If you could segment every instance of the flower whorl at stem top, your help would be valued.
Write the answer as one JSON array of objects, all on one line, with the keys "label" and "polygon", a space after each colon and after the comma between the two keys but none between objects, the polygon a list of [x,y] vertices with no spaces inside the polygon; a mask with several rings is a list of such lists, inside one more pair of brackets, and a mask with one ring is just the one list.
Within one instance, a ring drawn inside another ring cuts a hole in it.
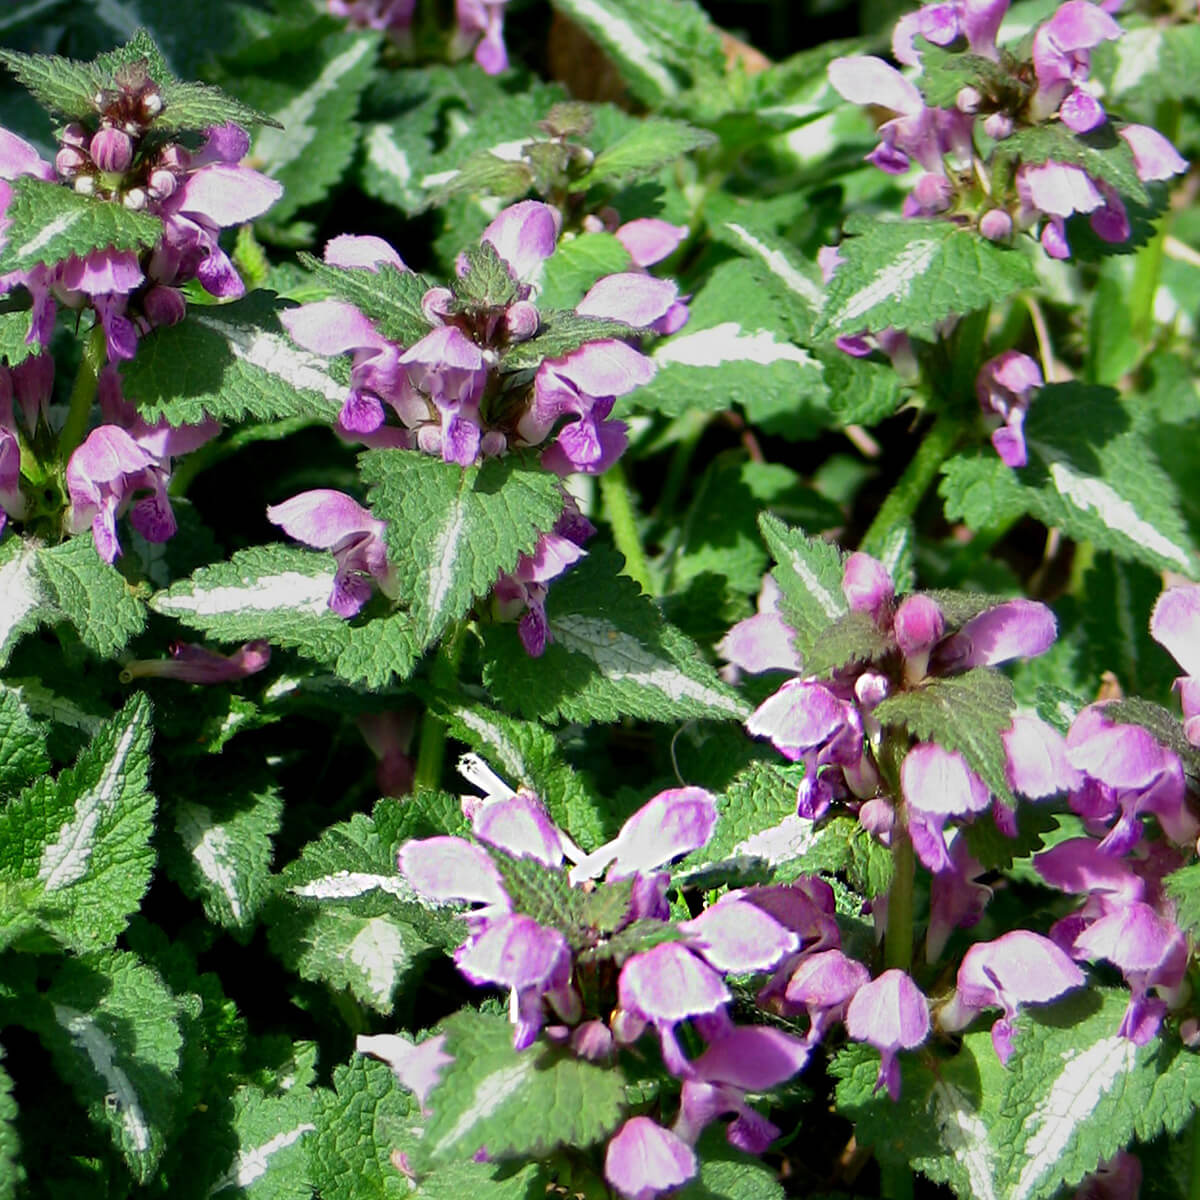
[{"label": "flower whorl at stem top", "polygon": [[[893,56],[908,67],[922,64],[916,37],[952,50],[965,41],[965,51],[990,65],[974,72],[974,83],[959,88],[954,108],[927,105],[918,85],[878,58],[859,55],[835,59],[829,66],[829,81],[844,98],[859,105],[881,105],[898,115],[880,126],[881,143],[867,158],[885,171],[899,175],[915,162],[923,168],[904,204],[904,216],[940,217],[974,227],[989,240],[1008,241],[1015,231],[1040,226],[1039,237],[1046,254],[1056,258],[1070,257],[1065,222],[1074,213],[1088,214],[1095,235],[1111,244],[1127,241],[1131,231],[1124,201],[1112,185],[1073,162],[1068,152],[1062,162],[1037,152],[1024,159],[1012,136],[1056,121],[1073,135],[1092,132],[1109,120],[1089,81],[1091,49],[1123,34],[1106,6],[1086,0],[1067,0],[1034,32],[1029,61],[1018,61],[1012,47],[998,48],[997,39],[1009,0],[936,0],[899,19],[893,37]],[[1168,141],[1147,126],[1121,125],[1116,130],[1133,152],[1133,166],[1140,181],[1165,180],[1187,168]]]}]

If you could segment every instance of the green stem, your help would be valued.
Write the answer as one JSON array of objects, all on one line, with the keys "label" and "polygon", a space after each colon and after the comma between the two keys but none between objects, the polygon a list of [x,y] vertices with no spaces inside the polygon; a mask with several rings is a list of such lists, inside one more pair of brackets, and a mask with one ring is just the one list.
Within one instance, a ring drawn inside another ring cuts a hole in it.
[{"label": "green stem", "polygon": [[879,510],[862,540],[860,548],[868,553],[877,555],[881,552],[892,529],[910,519],[937,475],[941,466],[958,441],[962,431],[962,423],[958,415],[943,411],[926,434],[913,457]]},{"label": "green stem", "polygon": [[881,1193],[885,1200],[912,1200],[914,1193],[914,1176],[912,1170],[905,1164],[885,1164],[880,1162]]},{"label": "green stem", "polygon": [[641,545],[630,488],[621,463],[617,461],[599,479],[602,502],[613,533],[615,545],[625,558],[625,572],[649,595],[655,594],[649,565]]},{"label": "green stem", "polygon": [[[446,735],[446,723],[428,707],[421,724],[416,765],[414,771],[414,792],[437,788],[441,783]],[[436,692],[450,692],[456,689],[458,670],[466,640],[466,624],[460,622],[451,628],[439,647],[430,671],[430,681]]]},{"label": "green stem", "polygon": [[59,451],[60,459],[65,465],[74,451],[84,439],[96,395],[99,371],[106,361],[103,329],[97,323],[84,342],[79,365],[72,389],[67,418],[59,437]]},{"label": "green stem", "polygon": [[913,959],[915,857],[910,836],[902,819],[898,819],[893,829],[891,845],[894,873],[892,883],[888,893],[887,922],[884,945],[885,967],[910,971]]}]

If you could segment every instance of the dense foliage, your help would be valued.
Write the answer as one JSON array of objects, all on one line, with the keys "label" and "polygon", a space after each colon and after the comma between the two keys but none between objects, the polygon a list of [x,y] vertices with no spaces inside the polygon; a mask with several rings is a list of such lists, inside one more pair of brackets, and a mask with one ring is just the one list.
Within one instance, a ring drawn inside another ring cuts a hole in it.
[{"label": "dense foliage", "polygon": [[1200,309],[1196,10],[1115,0],[940,0],[912,12],[865,4],[860,38],[836,8],[804,30],[786,2],[704,8],[693,0],[275,0],[265,3],[15,0],[0,23],[0,994],[0,1199],[477,1197],[481,1200],[954,1196],[990,1200],[1200,1196],[1200,1014],[1195,953],[1200,927],[1200,398],[1193,340]]}]

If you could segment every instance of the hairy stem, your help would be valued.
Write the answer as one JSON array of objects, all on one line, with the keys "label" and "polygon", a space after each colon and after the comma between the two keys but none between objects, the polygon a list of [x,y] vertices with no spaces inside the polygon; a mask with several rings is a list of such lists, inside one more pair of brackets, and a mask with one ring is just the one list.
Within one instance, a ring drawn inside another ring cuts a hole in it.
[{"label": "hairy stem", "polygon": [[910,1168],[904,1164],[885,1164],[880,1162],[881,1194],[887,1200],[912,1200],[914,1193],[914,1177]]},{"label": "hairy stem", "polygon": [[[1171,220],[1171,211],[1163,215],[1153,236],[1136,256],[1129,300],[1132,335],[1145,347],[1151,336],[1154,317],[1154,303],[1160,280],[1166,239]],[[1179,100],[1165,100],[1156,109],[1155,128],[1173,143],[1177,138],[1180,120],[1181,106]]]},{"label": "hairy stem", "polygon": [[863,538],[860,549],[877,556],[883,548],[890,532],[898,525],[911,519],[943,463],[957,444],[962,430],[962,422],[957,414],[942,412],[927,432],[912,459],[880,508]]},{"label": "hairy stem", "polygon": [[[421,726],[413,785],[414,791],[437,788],[441,783],[446,735],[445,722],[427,707]],[[466,624],[458,621],[449,631],[439,647],[430,671],[430,681],[436,691],[450,692],[456,689],[458,670],[466,640]]]},{"label": "hairy stem", "polygon": [[84,341],[78,369],[71,391],[68,414],[59,438],[59,457],[65,465],[74,451],[84,439],[97,390],[98,375],[106,360],[103,328],[97,325]]},{"label": "hairy stem", "polygon": [[892,832],[891,846],[894,872],[892,884],[888,894],[887,925],[884,944],[885,967],[909,971],[913,960],[915,856],[911,839],[902,821],[898,820]]},{"label": "hairy stem", "polygon": [[633,502],[628,482],[621,464],[617,461],[599,479],[602,502],[613,533],[615,545],[625,558],[625,572],[649,595],[655,594],[649,565],[641,545]]}]

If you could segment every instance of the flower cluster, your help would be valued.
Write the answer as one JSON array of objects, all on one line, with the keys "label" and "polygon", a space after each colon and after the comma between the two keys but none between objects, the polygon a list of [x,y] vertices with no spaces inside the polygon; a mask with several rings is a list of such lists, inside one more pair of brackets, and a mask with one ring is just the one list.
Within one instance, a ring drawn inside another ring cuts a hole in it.
[{"label": "flower cluster", "polygon": [[[674,283],[639,270],[601,277],[578,304],[572,317],[594,319],[597,329],[625,331],[624,336],[596,336],[555,357],[543,358],[535,371],[505,368],[505,352],[533,340],[546,320],[536,304],[537,282],[544,263],[556,249],[562,221],[557,210],[539,201],[523,201],[502,211],[481,234],[480,257],[460,256],[456,284],[427,288],[420,305],[431,330],[407,347],[387,339],[358,307],[338,298],[309,303],[283,313],[282,321],[297,344],[320,355],[351,354],[351,385],[336,422],[339,435],[371,445],[416,449],[464,467],[516,449],[543,446],[540,463],[556,475],[603,473],[620,455],[627,444],[625,424],[610,417],[617,398],[650,381],[656,371],[652,360],[629,343],[640,333],[674,332],[689,315]],[[324,491],[305,493],[271,509],[268,515],[291,535],[311,545],[334,550],[339,566],[331,607],[346,617],[357,612],[370,594],[370,579],[388,591],[381,526],[347,496]],[[529,653],[540,655],[549,636],[544,611],[546,584],[582,555],[581,547],[594,530],[564,491],[564,513],[555,527],[496,584],[494,602],[500,617],[521,616],[520,634]],[[379,238],[342,236],[326,245],[325,264],[353,271],[408,270],[394,249]],[[659,222],[627,234],[643,251],[643,261],[655,261],[679,243],[680,231]],[[482,299],[471,286],[481,263],[501,276],[498,288]]]},{"label": "flower cluster", "polygon": [[[471,52],[476,63],[486,72],[493,75],[506,70],[509,64],[503,35],[504,15],[508,0],[455,0],[456,29],[451,46],[451,57],[458,59]],[[383,31],[398,45],[405,49],[410,40],[418,0],[328,0],[328,9],[333,15],[345,18],[355,26]]]},{"label": "flower cluster", "polygon": [[1077,163],[1025,145],[1019,134],[1058,122],[1070,134],[1089,134],[1109,124],[1129,149],[1139,181],[1166,180],[1187,166],[1163,135],[1144,125],[1112,123],[1096,96],[1090,76],[1090,51],[1121,36],[1122,31],[1105,7],[1086,0],[1065,0],[1033,35],[1030,58],[1019,58],[1010,47],[996,44],[1009,1],[930,3],[899,21],[893,38],[893,54],[900,63],[914,67],[922,63],[917,37],[939,47],[960,47],[974,56],[978,69],[975,83],[960,87],[953,108],[928,105],[917,84],[878,57],[856,56],[835,59],[828,71],[833,86],[847,101],[884,107],[897,114],[880,127],[881,143],[867,158],[886,172],[904,175],[915,163],[921,170],[903,206],[906,216],[940,216],[975,228],[988,239],[1007,242],[1016,230],[1037,229],[1045,253],[1059,259],[1071,256],[1065,222],[1074,213],[1087,214],[1096,236],[1112,244],[1127,241],[1131,230],[1124,201],[1112,184]]}]

